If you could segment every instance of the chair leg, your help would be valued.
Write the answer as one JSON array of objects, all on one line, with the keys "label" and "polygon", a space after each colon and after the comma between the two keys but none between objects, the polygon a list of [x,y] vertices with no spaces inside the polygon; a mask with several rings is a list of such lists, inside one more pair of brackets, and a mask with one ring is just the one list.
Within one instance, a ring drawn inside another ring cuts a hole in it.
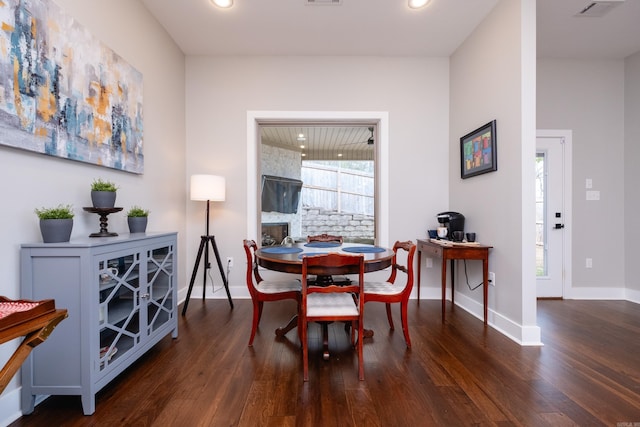
[{"label": "chair leg", "polygon": [[258,304],[259,308],[258,321],[258,325],[260,322],[263,310],[264,303],[263,301],[259,301]]},{"label": "chair leg", "polygon": [[[352,321],[350,325],[351,325],[351,341],[352,347],[355,347],[356,345],[356,331],[355,333],[356,326],[355,321]],[[359,339],[362,337],[358,336],[358,340]],[[349,324],[350,323],[346,323],[345,326]]]},{"label": "chair leg", "polygon": [[254,300],[253,307],[253,314],[252,329],[248,346],[252,347],[253,343],[253,342],[257,329],[260,320],[261,308],[261,303],[255,302]]},{"label": "chair leg", "polygon": [[[358,330],[357,346],[358,358],[358,373],[360,381],[364,381],[364,377],[363,354],[363,337],[364,331],[363,326],[363,322],[356,322]],[[355,329],[356,325],[353,325]]]},{"label": "chair leg", "polygon": [[298,315],[296,316],[297,320],[297,333],[300,343],[302,344],[303,340],[302,342],[301,322],[301,318],[302,318],[299,313],[300,313],[300,304],[298,301],[297,310]]},{"label": "chair leg", "polygon": [[386,308],[387,316],[391,331],[392,330],[394,330],[394,325],[392,317],[391,309],[391,305],[390,303],[386,303]]},{"label": "chair leg", "polygon": [[308,323],[302,319],[299,323],[299,328],[301,331],[302,350],[303,362],[303,381],[306,382],[309,380],[308,375],[308,344],[307,331]]},{"label": "chair leg", "polygon": [[401,304],[401,317],[402,327],[406,344],[408,348],[411,348],[411,342],[409,334],[408,321],[407,313],[408,309],[408,301],[402,301]]}]

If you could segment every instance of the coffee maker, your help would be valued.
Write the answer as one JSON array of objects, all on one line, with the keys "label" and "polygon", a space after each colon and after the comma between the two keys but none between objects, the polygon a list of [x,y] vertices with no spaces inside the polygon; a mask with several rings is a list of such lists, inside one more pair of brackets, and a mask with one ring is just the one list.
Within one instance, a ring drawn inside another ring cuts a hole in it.
[{"label": "coffee maker", "polygon": [[464,232],[464,225],[465,217],[461,213],[450,211],[438,213],[437,215],[437,219],[441,226],[446,227],[448,231],[447,235],[451,240],[453,231],[459,231]]}]

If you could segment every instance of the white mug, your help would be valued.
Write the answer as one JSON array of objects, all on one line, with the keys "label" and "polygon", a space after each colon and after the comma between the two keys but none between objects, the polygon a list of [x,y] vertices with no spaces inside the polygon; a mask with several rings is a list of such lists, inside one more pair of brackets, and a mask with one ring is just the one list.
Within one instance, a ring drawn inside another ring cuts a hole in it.
[{"label": "white mug", "polygon": [[100,276],[101,281],[105,282],[110,280],[112,278],[117,277],[118,273],[118,269],[114,267],[110,267],[106,269],[104,269],[110,273],[101,273]]},{"label": "white mug", "polygon": [[437,234],[439,238],[444,238],[447,236],[448,230],[446,227],[438,227],[437,230]]}]

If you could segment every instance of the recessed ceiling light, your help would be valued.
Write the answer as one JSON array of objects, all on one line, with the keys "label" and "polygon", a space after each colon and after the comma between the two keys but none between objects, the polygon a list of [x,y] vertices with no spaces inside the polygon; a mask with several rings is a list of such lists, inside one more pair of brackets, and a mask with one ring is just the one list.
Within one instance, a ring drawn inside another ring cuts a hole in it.
[{"label": "recessed ceiling light", "polygon": [[305,145],[300,145],[300,148],[303,149],[305,148]]},{"label": "recessed ceiling light", "polygon": [[219,7],[222,8],[229,8],[233,6],[233,0],[211,0],[211,1],[214,5]]},{"label": "recessed ceiling light", "polygon": [[408,0],[408,6],[413,9],[416,9],[421,8],[427,5],[432,0]]},{"label": "recessed ceiling light", "polygon": [[339,152],[338,157],[342,157],[343,155],[344,154],[340,153]]}]

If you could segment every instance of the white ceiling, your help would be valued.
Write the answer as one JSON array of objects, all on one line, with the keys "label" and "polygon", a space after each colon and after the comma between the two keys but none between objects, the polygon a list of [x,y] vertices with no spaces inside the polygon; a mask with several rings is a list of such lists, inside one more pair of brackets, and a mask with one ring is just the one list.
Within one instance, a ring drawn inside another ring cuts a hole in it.
[{"label": "white ceiling", "polygon": [[[412,10],[407,7],[407,0],[341,0],[341,5],[307,5],[307,0],[235,0],[232,9],[219,9],[206,0],[140,0],[167,31],[186,55],[283,55],[416,56],[449,57],[490,12],[499,0],[434,0],[424,9]],[[537,0],[537,42],[538,56],[584,59],[620,59],[640,51],[640,0],[623,1],[602,18],[574,17],[578,12],[590,4],[590,0]],[[363,142],[369,138],[368,124],[355,127],[262,128],[262,139],[266,144],[300,149],[296,134],[303,132],[307,138],[305,149],[312,158],[335,158],[334,149],[344,152],[344,156],[351,159],[371,157],[373,147]],[[338,142],[337,137],[348,138]]]},{"label": "white ceiling", "polygon": [[[232,9],[219,9],[206,0],[140,0],[167,31],[186,55],[351,55],[412,56],[450,56],[493,8],[498,0],[432,0],[428,6],[420,10],[408,9],[406,0],[342,0],[339,5],[307,5],[307,0],[235,0]],[[621,59],[640,50],[640,0],[626,0],[602,18],[579,18],[573,16],[588,4],[590,0],[537,0],[538,38],[538,56],[592,59]]]},{"label": "white ceiling", "polygon": [[627,0],[614,2],[619,4],[604,16],[600,18],[580,17],[574,15],[592,2],[588,0],[537,0],[537,40],[539,57],[590,59],[622,59],[632,54],[640,52],[640,0]]}]

